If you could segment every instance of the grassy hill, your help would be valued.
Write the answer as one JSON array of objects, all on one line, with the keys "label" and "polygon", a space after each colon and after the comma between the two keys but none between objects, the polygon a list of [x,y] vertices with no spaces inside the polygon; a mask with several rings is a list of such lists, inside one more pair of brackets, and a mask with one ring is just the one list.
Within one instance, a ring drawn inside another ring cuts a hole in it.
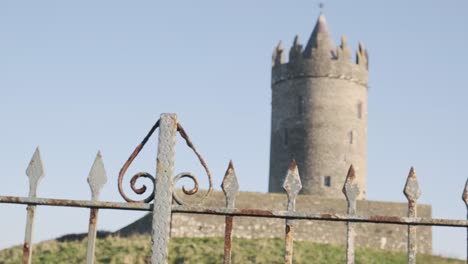
[{"label": "grassy hill", "polygon": [[[146,263],[150,253],[150,238],[147,234],[125,238],[109,237],[98,240],[96,248],[96,263],[123,263],[127,264]],[[170,252],[170,263],[176,264],[187,263],[222,263],[224,238],[172,238]],[[283,250],[284,242],[280,239],[234,239],[233,246],[233,263],[283,263]],[[33,263],[85,263],[86,249],[86,239],[75,242],[69,242],[47,241],[34,245],[33,254]],[[325,245],[308,242],[296,242],[294,249],[294,263],[315,263],[320,264],[345,263],[345,253],[344,248],[337,246]],[[387,264],[406,263],[406,253],[387,252],[367,249],[358,249],[356,253],[356,263],[372,263]],[[15,263],[21,263],[22,246],[18,246],[0,251],[0,264]],[[435,263],[439,264],[452,263],[465,263],[464,261],[425,255],[420,255],[417,263]]]}]

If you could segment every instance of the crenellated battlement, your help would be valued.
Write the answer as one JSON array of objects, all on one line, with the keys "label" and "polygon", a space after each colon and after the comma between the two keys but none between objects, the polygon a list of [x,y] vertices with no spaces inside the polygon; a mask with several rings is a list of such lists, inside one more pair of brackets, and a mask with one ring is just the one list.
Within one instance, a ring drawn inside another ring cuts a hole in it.
[{"label": "crenellated battlement", "polygon": [[324,77],[342,79],[353,81],[362,85],[367,86],[368,80],[368,53],[361,41],[356,52],[354,62],[351,54],[351,50],[348,44],[346,37],[342,36],[341,41],[341,45],[333,49],[329,49],[327,44],[324,43],[321,33],[317,33],[316,47],[311,47],[310,53],[305,53],[302,46],[299,41],[299,36],[295,37],[292,45],[289,51],[289,61],[286,61],[284,49],[281,42],[275,47],[272,58],[272,84],[295,78],[308,77]]},{"label": "crenellated battlement", "polygon": [[272,82],[275,83],[294,78],[309,77],[324,77],[350,80],[366,86],[368,81],[368,53],[361,41],[356,52],[354,63],[351,53],[352,52],[348,44],[346,37],[342,36],[340,46],[336,47],[329,33],[324,15],[320,15],[318,19],[314,29],[305,47],[300,44],[298,36],[295,36],[293,43],[289,51],[289,61],[286,61],[284,49],[281,40],[275,48],[272,57]]}]

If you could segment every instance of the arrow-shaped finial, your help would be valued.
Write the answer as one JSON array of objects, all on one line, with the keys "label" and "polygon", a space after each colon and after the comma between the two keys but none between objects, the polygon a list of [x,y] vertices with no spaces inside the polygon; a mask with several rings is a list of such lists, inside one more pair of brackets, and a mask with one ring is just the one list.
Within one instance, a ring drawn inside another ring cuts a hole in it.
[{"label": "arrow-shaped finial", "polygon": [[296,162],[297,161],[293,160],[290,165],[286,176],[283,184],[283,188],[286,192],[288,197],[288,210],[294,210],[296,197],[302,188],[302,185]]},{"label": "arrow-shaped finial", "polygon": [[417,178],[413,167],[411,167],[404,189],[404,193],[408,200],[411,201],[415,201],[420,197],[421,193],[421,192]]},{"label": "arrow-shaped finial", "polygon": [[45,174],[43,165],[40,152],[38,147],[37,147],[26,170],[26,174],[29,178],[30,188],[29,193],[29,197],[36,197],[38,182],[43,178]]},{"label": "arrow-shaped finial", "polygon": [[236,195],[239,190],[239,186],[236,174],[234,168],[232,160],[231,160],[227,169],[221,185],[221,187],[225,195],[226,199],[226,207],[229,208],[234,208],[235,206],[235,201]]},{"label": "arrow-shaped finial", "polygon": [[103,187],[107,181],[107,178],[106,173],[102,159],[102,156],[100,151],[98,151],[98,152],[95,159],[88,176],[87,180],[91,190],[92,196],[92,200],[96,202],[99,198],[100,192]]},{"label": "arrow-shaped finial", "polygon": [[351,165],[348,171],[346,179],[342,190],[348,202],[348,203],[353,202],[355,202],[360,193],[360,191],[358,183],[356,179],[355,170],[353,165]]}]

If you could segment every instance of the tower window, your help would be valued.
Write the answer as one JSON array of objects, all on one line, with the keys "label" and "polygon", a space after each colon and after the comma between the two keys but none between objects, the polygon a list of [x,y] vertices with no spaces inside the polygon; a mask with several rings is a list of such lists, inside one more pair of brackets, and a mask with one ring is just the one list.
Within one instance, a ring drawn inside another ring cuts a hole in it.
[{"label": "tower window", "polygon": [[297,110],[298,114],[302,116],[304,114],[305,110],[305,105],[304,98],[303,96],[299,96],[298,98],[297,105]]},{"label": "tower window", "polygon": [[354,138],[354,134],[352,130],[349,132],[349,144],[353,144]]},{"label": "tower window", "polygon": [[327,187],[331,187],[331,176],[324,176],[323,181],[324,186]]},{"label": "tower window", "polygon": [[363,109],[363,103],[361,102],[360,101],[357,105],[357,115],[359,119],[362,119]]}]

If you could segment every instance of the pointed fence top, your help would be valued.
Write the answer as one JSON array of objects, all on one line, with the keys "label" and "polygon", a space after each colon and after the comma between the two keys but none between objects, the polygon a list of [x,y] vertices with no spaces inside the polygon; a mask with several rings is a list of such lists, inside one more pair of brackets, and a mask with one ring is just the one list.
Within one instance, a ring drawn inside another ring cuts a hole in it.
[{"label": "pointed fence top", "polygon": [[239,190],[239,186],[237,178],[232,161],[230,161],[221,185],[221,187],[226,197],[226,207],[229,208],[234,208],[235,206],[235,197]]},{"label": "pointed fence top", "polygon": [[468,206],[468,179],[467,179],[464,189],[462,196],[462,200],[464,201],[467,206]]},{"label": "pointed fence top", "polygon": [[90,187],[92,196],[92,200],[98,200],[101,190],[107,181],[107,178],[106,173],[102,159],[102,156],[100,151],[98,151],[98,152],[95,159],[88,176],[87,180]]},{"label": "pointed fence top", "polygon": [[296,162],[297,161],[293,160],[290,165],[286,176],[283,184],[283,188],[286,192],[288,197],[288,210],[294,210],[295,202],[296,198],[298,194],[302,188],[302,185]]},{"label": "pointed fence top", "polygon": [[348,203],[353,202],[355,202],[360,193],[360,191],[358,183],[356,178],[354,166],[350,165],[344,185],[342,190],[348,202]]},{"label": "pointed fence top", "polygon": [[404,189],[404,193],[408,200],[411,201],[415,201],[421,196],[421,192],[417,178],[413,167],[412,166],[408,175],[406,183]]},{"label": "pointed fence top", "polygon": [[39,181],[43,178],[45,174],[40,152],[39,147],[37,147],[26,170],[26,174],[29,178],[30,187],[29,194],[30,197],[36,197],[37,188]]}]

